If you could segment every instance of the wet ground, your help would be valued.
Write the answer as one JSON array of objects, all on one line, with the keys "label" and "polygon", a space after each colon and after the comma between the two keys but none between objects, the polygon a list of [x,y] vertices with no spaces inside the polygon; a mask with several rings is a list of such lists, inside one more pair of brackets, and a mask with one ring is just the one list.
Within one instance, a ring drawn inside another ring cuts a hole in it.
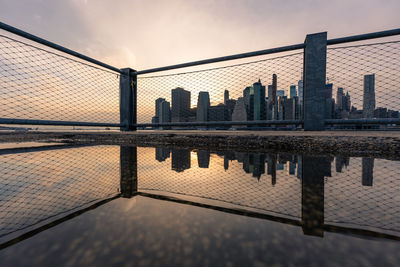
[{"label": "wet ground", "polygon": [[341,155],[316,155],[300,153],[191,149],[164,147],[147,147],[99,145],[45,144],[20,143],[4,145],[0,150],[0,258],[1,266],[197,266],[329,266],[398,266],[400,262],[400,161],[381,157],[349,157]]}]

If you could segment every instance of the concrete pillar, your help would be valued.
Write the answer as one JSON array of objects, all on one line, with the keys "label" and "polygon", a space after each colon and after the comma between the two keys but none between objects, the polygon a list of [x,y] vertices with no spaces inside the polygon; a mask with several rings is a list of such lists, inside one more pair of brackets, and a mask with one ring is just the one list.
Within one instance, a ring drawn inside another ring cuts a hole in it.
[{"label": "concrete pillar", "polygon": [[305,42],[303,72],[303,95],[304,99],[303,103],[304,117],[304,130],[309,131],[319,131],[324,130],[324,121],[326,98],[325,90],[326,74],[327,32],[325,32],[307,35]]},{"label": "concrete pillar", "polygon": [[121,196],[125,198],[129,198],[133,196],[137,191],[138,180],[137,179],[137,148],[132,146],[120,146],[120,180]]},{"label": "concrete pillar", "polygon": [[120,76],[120,90],[119,94],[120,104],[120,125],[121,123],[120,131],[136,131],[137,115],[137,78],[136,71],[130,68],[126,68],[121,70],[122,72]]}]

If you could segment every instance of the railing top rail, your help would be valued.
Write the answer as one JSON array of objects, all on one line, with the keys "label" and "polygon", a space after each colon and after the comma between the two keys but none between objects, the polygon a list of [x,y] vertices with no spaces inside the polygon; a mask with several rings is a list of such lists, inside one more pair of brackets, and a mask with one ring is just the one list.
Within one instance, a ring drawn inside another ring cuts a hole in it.
[{"label": "railing top rail", "polygon": [[383,31],[370,33],[345,37],[331,39],[327,40],[327,45],[332,45],[353,42],[366,40],[392,36],[399,35],[400,35],[400,27],[396,29],[389,30]]},{"label": "railing top rail", "polygon": [[292,45],[274,48],[256,51],[220,57],[191,62],[180,64],[172,65],[164,67],[149,69],[136,72],[139,75],[176,69],[200,65],[213,63],[225,61],[245,58],[264,55],[283,52],[291,51],[304,48],[306,46],[303,44],[296,44]]},{"label": "railing top rail", "polygon": [[94,59],[79,53],[72,50],[59,45],[41,38],[21,30],[1,22],[0,23],[0,29],[4,30],[25,38],[36,42],[41,44],[52,48],[62,52],[73,56],[89,62],[107,69],[114,71],[121,74],[121,70],[117,68]]},{"label": "railing top rail", "polygon": [[[143,70],[137,72],[138,75],[140,75],[170,70],[189,67],[231,60],[239,59],[270,54],[291,51],[300,49],[304,49],[305,45],[306,44],[302,43],[298,44],[280,47],[250,52],[220,57],[202,60],[179,64],[162,67]],[[386,37],[397,35],[400,35],[400,28],[396,29],[364,34],[351,36],[331,39],[327,41],[327,45],[331,45],[352,42],[365,40]]]}]

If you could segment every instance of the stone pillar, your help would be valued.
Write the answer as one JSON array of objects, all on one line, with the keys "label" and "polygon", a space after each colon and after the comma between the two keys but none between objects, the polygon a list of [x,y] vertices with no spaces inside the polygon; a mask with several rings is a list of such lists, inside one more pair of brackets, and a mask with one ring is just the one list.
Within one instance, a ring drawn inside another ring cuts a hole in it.
[{"label": "stone pillar", "polygon": [[121,70],[122,72],[120,76],[120,88],[119,92],[120,106],[120,125],[121,123],[120,131],[136,131],[137,115],[137,75],[135,70],[127,68]]},{"label": "stone pillar", "polygon": [[326,74],[327,32],[325,32],[307,35],[305,42],[303,72],[303,95],[304,99],[303,103],[304,117],[304,130],[309,131],[319,131],[324,130],[324,121],[326,98],[325,90]]}]

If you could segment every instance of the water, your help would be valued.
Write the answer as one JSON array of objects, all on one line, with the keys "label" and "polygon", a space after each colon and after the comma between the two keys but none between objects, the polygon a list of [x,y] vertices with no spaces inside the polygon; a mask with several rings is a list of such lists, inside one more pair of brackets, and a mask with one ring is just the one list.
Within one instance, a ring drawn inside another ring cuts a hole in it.
[{"label": "water", "polygon": [[41,146],[29,144],[13,146],[9,144],[0,149],[0,258],[0,266],[195,266],[269,266],[273,264],[288,266],[398,266],[400,262],[400,161],[375,158],[351,158],[340,156],[298,155],[278,153],[217,152],[193,149],[104,146],[79,146],[48,144]]}]

